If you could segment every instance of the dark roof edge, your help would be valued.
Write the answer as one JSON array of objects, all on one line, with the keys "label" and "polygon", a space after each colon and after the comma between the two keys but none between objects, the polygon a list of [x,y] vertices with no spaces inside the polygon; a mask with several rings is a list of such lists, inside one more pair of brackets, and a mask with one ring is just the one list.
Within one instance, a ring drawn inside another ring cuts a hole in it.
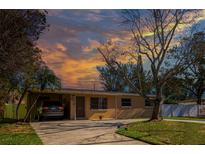
[{"label": "dark roof edge", "polygon": [[39,90],[41,89],[31,89],[28,91],[35,93],[40,93],[38,92],[45,93],[58,93],[67,94],[65,93],[74,94],[97,94],[112,95],[133,95],[137,96],[135,95],[139,96],[139,94],[132,93],[116,92],[112,92],[100,90],[96,90],[80,89],[72,89],[64,88],[62,89],[46,89],[42,91]]},{"label": "dark roof edge", "polygon": [[[135,93],[118,92],[110,91],[97,90],[81,89],[75,89],[67,88],[64,88],[60,89],[46,89],[42,91],[39,90],[41,89],[31,89],[28,91],[35,93],[40,93],[38,92],[45,93],[52,93],[67,94],[65,93],[70,94],[95,94],[110,95],[117,95],[132,96],[140,96],[139,94]],[[147,95],[150,97],[155,97],[152,95]]]}]

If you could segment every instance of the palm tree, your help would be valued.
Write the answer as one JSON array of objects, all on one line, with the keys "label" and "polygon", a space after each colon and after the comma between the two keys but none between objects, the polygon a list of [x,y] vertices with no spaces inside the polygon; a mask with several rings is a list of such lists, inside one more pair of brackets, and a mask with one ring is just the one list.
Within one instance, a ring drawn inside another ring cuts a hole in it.
[{"label": "palm tree", "polygon": [[56,89],[54,88],[59,88],[61,87],[61,83],[59,78],[57,77],[56,77],[55,73],[46,66],[42,66],[41,70],[40,68],[36,75],[37,87],[40,88],[41,91],[47,88]]},{"label": "palm tree", "polygon": [[[61,84],[60,79],[56,76],[54,72],[47,67],[48,66],[43,65],[37,72],[35,77],[36,83],[37,84],[33,86],[36,88],[39,88],[41,92],[47,88],[53,89],[60,88],[61,88]],[[24,119],[24,122],[27,121],[28,117],[30,114],[33,108],[38,101],[38,100],[40,96],[40,94],[39,94],[31,106],[26,115]]]}]

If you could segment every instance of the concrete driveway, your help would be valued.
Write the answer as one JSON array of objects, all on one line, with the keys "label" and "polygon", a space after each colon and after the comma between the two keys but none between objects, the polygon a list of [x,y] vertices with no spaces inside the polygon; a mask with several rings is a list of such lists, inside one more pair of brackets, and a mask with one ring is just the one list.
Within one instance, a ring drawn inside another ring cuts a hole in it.
[{"label": "concrete driveway", "polygon": [[132,145],[136,144],[141,145],[146,143],[129,138],[120,135],[115,133],[118,123],[125,124],[132,122],[137,120],[131,119],[133,120],[118,120],[100,121],[78,120],[74,121],[70,120],[64,121],[55,121],[39,122],[35,122],[31,123],[31,125],[35,130],[45,145],[46,144],[99,144],[113,144],[111,145],[119,144],[123,145],[128,144],[132,144]]}]

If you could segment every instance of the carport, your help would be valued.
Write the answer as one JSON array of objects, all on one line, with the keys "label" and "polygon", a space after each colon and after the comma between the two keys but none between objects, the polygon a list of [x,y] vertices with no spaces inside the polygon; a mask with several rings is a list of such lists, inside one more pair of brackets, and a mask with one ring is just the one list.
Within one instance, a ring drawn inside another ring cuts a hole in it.
[{"label": "carport", "polygon": [[63,103],[64,107],[64,119],[70,119],[70,95],[68,94],[52,93],[34,93],[30,92],[28,96],[28,100],[27,109],[29,109],[36,100],[38,100],[37,101],[31,112],[30,116],[29,117],[30,121],[34,121],[39,120],[38,117],[38,109],[41,104],[45,102],[49,102],[54,101]]}]

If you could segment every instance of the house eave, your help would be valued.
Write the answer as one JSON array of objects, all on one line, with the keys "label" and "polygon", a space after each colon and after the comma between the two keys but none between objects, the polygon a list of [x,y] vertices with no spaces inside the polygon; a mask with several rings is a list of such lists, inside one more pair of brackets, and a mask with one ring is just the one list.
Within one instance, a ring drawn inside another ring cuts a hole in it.
[{"label": "house eave", "polygon": [[71,94],[75,95],[76,94],[81,95],[85,94],[98,95],[102,95],[117,96],[140,96],[140,95],[135,93],[131,93],[115,92],[109,92],[97,90],[93,90],[79,89],[46,89],[42,91],[38,89],[30,89],[29,92],[36,93],[48,93],[63,94]]}]

